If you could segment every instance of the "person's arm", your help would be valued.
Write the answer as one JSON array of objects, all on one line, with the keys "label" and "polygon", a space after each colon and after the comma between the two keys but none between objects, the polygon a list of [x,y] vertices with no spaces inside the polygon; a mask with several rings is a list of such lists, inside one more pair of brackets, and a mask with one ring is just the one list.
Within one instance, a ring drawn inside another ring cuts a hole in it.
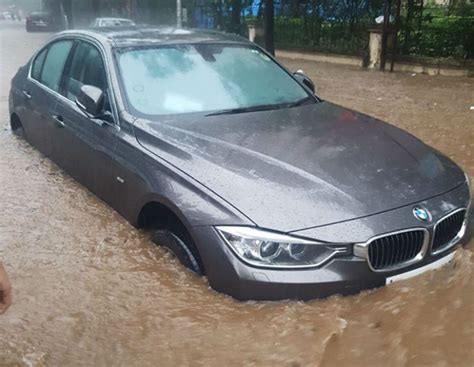
[{"label": "person's arm", "polygon": [[0,262],[0,314],[3,314],[8,309],[12,302],[12,288],[5,270]]}]

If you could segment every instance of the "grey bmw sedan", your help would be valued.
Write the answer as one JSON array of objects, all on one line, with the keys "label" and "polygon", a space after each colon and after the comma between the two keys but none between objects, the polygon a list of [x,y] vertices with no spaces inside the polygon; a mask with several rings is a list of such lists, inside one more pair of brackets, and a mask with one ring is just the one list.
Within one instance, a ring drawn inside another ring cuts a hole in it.
[{"label": "grey bmw sedan", "polygon": [[61,32],[35,53],[13,78],[9,100],[11,128],[111,206],[135,226],[151,231],[154,242],[168,249],[191,271],[207,277],[211,287],[241,300],[314,299],[336,294],[351,294],[413,276],[451,261],[458,246],[467,241],[470,199],[468,178],[453,161],[406,132],[376,119],[320,99],[315,95],[313,82],[301,71],[292,73],[261,48],[239,37],[215,32],[175,29],[129,28]]}]

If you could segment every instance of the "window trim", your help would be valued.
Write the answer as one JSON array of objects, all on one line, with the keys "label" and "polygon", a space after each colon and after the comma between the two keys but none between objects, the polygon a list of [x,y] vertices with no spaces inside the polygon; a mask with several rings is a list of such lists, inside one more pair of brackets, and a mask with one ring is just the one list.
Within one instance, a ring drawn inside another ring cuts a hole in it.
[{"label": "window trim", "polygon": [[[76,41],[84,41],[93,44],[99,51],[103,61],[106,71],[106,75],[109,92],[109,96],[112,113],[114,119],[114,123],[110,125],[115,127],[119,132],[121,128],[119,116],[116,100],[116,93],[112,86],[112,79],[111,74],[112,72],[110,66],[111,63],[106,56],[104,48],[102,44],[94,38],[79,34],[69,34],[67,35],[60,35],[50,40],[46,45],[41,48],[33,55],[29,64],[29,68],[27,78],[27,80],[35,84],[47,92],[53,95],[74,108],[78,108],[76,104],[61,94],[53,90],[32,77],[32,70],[33,62],[44,49],[48,48],[48,52],[51,45],[59,41],[66,40],[71,40],[76,43]],[[66,62],[65,69],[70,60],[71,53],[75,48],[75,43],[71,49]],[[62,87],[63,77],[64,75],[64,69],[61,78],[61,83],[60,90]]]}]

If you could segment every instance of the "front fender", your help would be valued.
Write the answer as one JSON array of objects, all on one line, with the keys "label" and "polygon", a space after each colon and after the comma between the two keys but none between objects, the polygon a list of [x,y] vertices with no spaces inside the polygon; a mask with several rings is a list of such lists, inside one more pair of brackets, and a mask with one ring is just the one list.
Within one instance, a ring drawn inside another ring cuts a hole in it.
[{"label": "front fender", "polygon": [[128,125],[122,125],[122,129],[118,134],[116,156],[119,168],[118,174],[124,182],[120,189],[120,212],[136,227],[139,223],[139,215],[144,206],[152,201],[161,204],[172,210],[188,227],[208,225],[255,225],[249,219],[215,193],[176,167],[160,157],[156,151],[150,151],[139,144],[131,130],[127,129]]}]

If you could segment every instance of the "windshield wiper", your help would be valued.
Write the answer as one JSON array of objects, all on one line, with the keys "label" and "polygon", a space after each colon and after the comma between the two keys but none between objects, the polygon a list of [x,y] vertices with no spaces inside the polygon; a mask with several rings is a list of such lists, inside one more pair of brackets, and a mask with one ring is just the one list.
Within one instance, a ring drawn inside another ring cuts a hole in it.
[{"label": "windshield wiper", "polygon": [[231,114],[237,114],[241,113],[262,111],[273,110],[283,108],[288,108],[300,106],[306,104],[310,102],[315,102],[315,98],[312,96],[307,96],[295,102],[290,103],[276,104],[256,105],[258,106],[242,107],[228,109],[212,112],[204,116],[211,116]]},{"label": "windshield wiper", "polygon": [[297,107],[306,104],[311,101],[312,102],[314,103],[315,101],[314,97],[310,95],[308,96],[303,98],[295,102],[288,104],[288,107]]},{"label": "windshield wiper", "polygon": [[218,111],[212,112],[204,116],[213,116],[231,114],[236,114],[250,112],[273,110],[281,108],[283,106],[280,104],[269,104],[265,105],[262,105],[246,107],[241,107],[229,109],[226,109]]}]

